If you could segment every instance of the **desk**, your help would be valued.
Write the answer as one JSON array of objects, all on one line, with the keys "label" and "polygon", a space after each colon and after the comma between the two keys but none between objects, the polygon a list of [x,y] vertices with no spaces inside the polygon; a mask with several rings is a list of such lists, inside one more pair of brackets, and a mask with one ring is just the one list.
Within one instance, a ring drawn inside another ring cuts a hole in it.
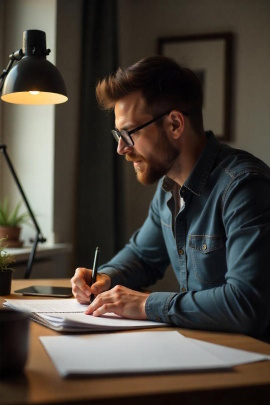
[{"label": "desk", "polygon": [[[24,373],[18,377],[6,380],[0,380],[0,405],[43,404],[108,404],[112,405],[149,404],[161,405],[178,404],[188,405],[193,404],[238,405],[245,404],[268,404],[270,397],[270,361],[235,367],[232,371],[181,373],[139,376],[92,378],[65,380],[59,376],[39,340],[39,336],[57,335],[58,333],[35,323],[31,322],[30,327],[30,349],[27,363]],[[235,348],[270,354],[270,345],[246,336],[236,334],[196,331],[174,328],[184,335],[190,337]],[[14,280],[12,284],[12,291],[32,284],[69,286],[69,280],[63,279],[55,280]],[[8,298],[17,298],[22,296],[12,293]],[[0,297],[1,307],[5,297]]]}]

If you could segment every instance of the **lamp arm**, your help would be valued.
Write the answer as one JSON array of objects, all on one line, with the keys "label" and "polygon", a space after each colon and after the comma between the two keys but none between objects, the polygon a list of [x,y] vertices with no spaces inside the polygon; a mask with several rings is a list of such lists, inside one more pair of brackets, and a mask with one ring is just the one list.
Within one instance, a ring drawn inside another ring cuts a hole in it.
[{"label": "lamp arm", "polygon": [[46,238],[44,238],[29,203],[23,190],[13,166],[9,157],[6,149],[7,149],[6,145],[0,144],[0,149],[4,155],[5,158],[11,173],[16,184],[19,190],[23,200],[28,210],[28,212],[34,224],[36,231],[36,237],[33,244],[32,251],[29,258],[25,275],[25,278],[29,278],[31,272],[34,259],[38,242],[42,243],[46,242]]},{"label": "lamp arm", "polygon": [[0,77],[0,94],[2,91],[3,87],[6,77],[11,69],[13,65],[14,61],[20,61],[24,55],[22,49],[16,51],[9,55],[9,62],[6,68],[5,69],[4,68]]},{"label": "lamp arm", "polygon": [[40,235],[37,233],[35,238],[33,242],[33,246],[29,257],[25,274],[25,279],[29,279],[32,269],[33,264],[35,257],[37,247],[38,243],[38,242],[42,242],[42,243],[46,241],[46,239],[42,238],[44,239],[40,240]]}]

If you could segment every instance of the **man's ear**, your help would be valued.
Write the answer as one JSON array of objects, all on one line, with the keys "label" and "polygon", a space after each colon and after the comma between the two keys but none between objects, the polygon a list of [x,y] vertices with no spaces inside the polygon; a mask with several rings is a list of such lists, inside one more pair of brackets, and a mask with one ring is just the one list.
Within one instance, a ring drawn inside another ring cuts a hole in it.
[{"label": "man's ear", "polygon": [[184,117],[182,113],[176,110],[172,110],[169,115],[171,133],[174,139],[179,139],[184,131],[185,123]]}]

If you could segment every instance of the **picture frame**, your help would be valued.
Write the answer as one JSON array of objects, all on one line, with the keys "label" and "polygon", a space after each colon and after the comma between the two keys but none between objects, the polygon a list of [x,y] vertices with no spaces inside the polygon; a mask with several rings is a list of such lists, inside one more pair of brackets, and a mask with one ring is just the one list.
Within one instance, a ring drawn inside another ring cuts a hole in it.
[{"label": "picture frame", "polygon": [[231,117],[232,95],[232,64],[233,34],[229,32],[221,33],[182,36],[164,37],[158,38],[158,54],[170,57],[182,65],[188,67],[196,73],[202,83],[204,100],[203,103],[203,110],[204,126],[205,130],[212,130],[219,140],[225,141],[231,140]]}]

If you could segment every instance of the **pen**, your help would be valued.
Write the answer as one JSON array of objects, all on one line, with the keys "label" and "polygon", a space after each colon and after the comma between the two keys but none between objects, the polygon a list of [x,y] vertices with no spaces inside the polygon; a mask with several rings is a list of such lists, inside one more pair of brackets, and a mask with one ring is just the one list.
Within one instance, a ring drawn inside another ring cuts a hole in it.
[{"label": "pen", "polygon": [[[99,257],[99,251],[100,253],[99,247],[96,247],[94,261],[93,265],[92,274],[91,286],[96,282],[97,272]],[[94,300],[94,294],[91,294],[90,297],[90,305]]]}]

